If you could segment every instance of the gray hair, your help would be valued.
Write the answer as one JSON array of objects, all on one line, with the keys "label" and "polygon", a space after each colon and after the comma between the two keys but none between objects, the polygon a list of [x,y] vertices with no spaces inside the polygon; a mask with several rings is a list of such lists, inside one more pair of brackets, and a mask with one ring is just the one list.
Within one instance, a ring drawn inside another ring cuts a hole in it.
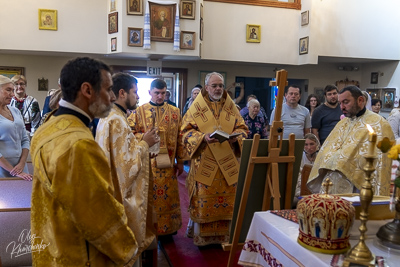
[{"label": "gray hair", "polygon": [[253,105],[258,105],[260,108],[260,104],[259,101],[255,99],[250,99],[252,100],[248,101],[246,105],[248,108]]},{"label": "gray hair", "polygon": [[207,85],[209,80],[211,76],[215,75],[221,78],[223,83],[224,83],[224,78],[220,73],[216,72],[210,72],[212,73],[208,73],[205,78],[205,85]]}]

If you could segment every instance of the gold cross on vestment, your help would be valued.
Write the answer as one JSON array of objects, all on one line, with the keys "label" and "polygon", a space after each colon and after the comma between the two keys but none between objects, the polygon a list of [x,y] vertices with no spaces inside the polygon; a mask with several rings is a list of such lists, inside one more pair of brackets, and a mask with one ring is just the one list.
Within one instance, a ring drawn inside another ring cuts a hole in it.
[{"label": "gold cross on vestment", "polygon": [[196,118],[200,116],[204,123],[205,122],[207,121],[207,118],[204,113],[208,111],[208,107],[206,106],[203,108],[202,109],[199,103],[195,103],[194,106],[197,112],[194,113],[193,116],[194,117]]},{"label": "gold cross on vestment", "polygon": [[226,119],[228,121],[230,120],[230,116],[229,115],[233,116],[235,115],[232,109],[233,103],[230,103],[229,107],[224,106],[224,110],[227,112]]},{"label": "gold cross on vestment", "polygon": [[322,184],[322,187],[325,187],[325,194],[328,194],[329,192],[329,187],[333,185],[333,183],[330,179],[328,176]]}]

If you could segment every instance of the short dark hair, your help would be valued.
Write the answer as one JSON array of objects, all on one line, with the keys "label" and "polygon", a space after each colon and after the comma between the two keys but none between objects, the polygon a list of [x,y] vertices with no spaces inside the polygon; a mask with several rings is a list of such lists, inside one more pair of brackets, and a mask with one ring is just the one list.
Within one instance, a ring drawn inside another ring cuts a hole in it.
[{"label": "short dark hair", "polygon": [[113,82],[113,86],[112,89],[117,99],[119,98],[119,93],[120,89],[124,89],[125,92],[129,93],[129,91],[132,87],[132,84],[136,84],[138,83],[137,79],[133,76],[127,73],[120,72],[115,74],[112,77]]},{"label": "short dark hair", "polygon": [[283,93],[287,94],[288,90],[290,87],[297,88],[299,89],[299,93],[301,94],[301,90],[300,86],[293,84],[289,85],[286,89],[285,87],[285,92]]},{"label": "short dark hair", "polygon": [[344,92],[349,91],[354,99],[359,99],[357,98],[361,96],[364,97],[362,91],[356,86],[352,85],[350,86],[344,87],[339,93],[339,94],[343,94]]},{"label": "short dark hair", "polygon": [[382,107],[382,101],[379,99],[372,99],[371,102],[372,107],[373,106],[377,104],[379,102]]},{"label": "short dark hair", "polygon": [[153,90],[155,88],[159,89],[163,89],[167,87],[167,86],[164,80],[160,79],[156,79],[152,81],[150,88],[150,90]]},{"label": "short dark hair", "polygon": [[196,87],[202,89],[202,85],[200,84],[198,84],[193,87]]},{"label": "short dark hair", "polygon": [[338,88],[334,85],[327,85],[324,90],[324,94],[326,97],[327,92],[329,92],[333,90],[339,91],[338,90]]},{"label": "short dark hair", "polygon": [[254,98],[254,99],[258,100],[257,96],[253,94],[251,94],[247,96],[246,101],[247,102],[248,102],[250,97]]},{"label": "short dark hair", "polygon": [[104,63],[100,61],[90,58],[86,57],[78,57],[67,62],[62,69],[60,75],[60,83],[62,91],[63,99],[68,102],[74,102],[81,87],[81,86],[85,81],[92,85],[96,93],[100,92],[102,80],[101,69],[111,73],[110,68]]}]

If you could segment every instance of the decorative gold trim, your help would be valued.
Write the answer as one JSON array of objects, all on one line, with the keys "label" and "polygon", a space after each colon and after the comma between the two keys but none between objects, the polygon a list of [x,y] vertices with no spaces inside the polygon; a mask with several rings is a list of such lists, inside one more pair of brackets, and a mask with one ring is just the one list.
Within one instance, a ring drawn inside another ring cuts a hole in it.
[{"label": "decorative gold trim", "polygon": [[283,2],[266,0],[205,0],[203,1],[218,2],[227,3],[238,4],[242,4],[258,6],[264,6],[282,8],[286,8],[300,10],[301,8],[301,0],[294,0],[294,3]]},{"label": "decorative gold trim", "polygon": [[342,254],[349,250],[350,248],[350,246],[344,249],[333,250],[329,250],[320,248],[313,247],[304,243],[299,239],[297,239],[298,243],[305,248],[312,251],[325,254]]}]

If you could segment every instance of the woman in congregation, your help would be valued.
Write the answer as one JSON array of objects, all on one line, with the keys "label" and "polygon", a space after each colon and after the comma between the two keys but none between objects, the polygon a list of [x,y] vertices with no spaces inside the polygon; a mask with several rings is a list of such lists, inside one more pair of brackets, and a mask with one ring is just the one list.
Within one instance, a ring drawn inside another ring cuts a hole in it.
[{"label": "woman in congregation", "polygon": [[8,77],[0,75],[0,177],[7,177],[16,176],[29,181],[32,180],[32,175],[28,173],[28,169],[26,162],[29,152],[29,147],[30,145],[29,138],[25,129],[25,125],[20,111],[16,108],[10,105],[11,100],[14,95],[14,84]]},{"label": "woman in congregation", "polygon": [[305,105],[305,107],[309,110],[310,114],[310,117],[312,117],[312,115],[315,109],[321,104],[318,98],[315,94],[310,94],[307,99]]},{"label": "woman in congregation", "polygon": [[243,118],[249,130],[248,133],[248,139],[253,139],[254,135],[256,134],[260,134],[262,140],[263,139],[268,139],[267,130],[266,126],[267,128],[268,123],[262,115],[261,112],[259,115],[260,109],[260,104],[258,100],[254,99],[253,99],[249,101],[248,101],[247,105],[249,112],[243,116]]},{"label": "woman in congregation", "polygon": [[301,179],[301,173],[303,168],[305,164],[313,165],[315,161],[317,155],[320,148],[320,144],[318,139],[314,134],[310,133],[309,133],[304,136],[305,142],[304,149],[302,157],[298,179],[295,194],[295,198],[296,200],[299,195],[300,197]]},{"label": "woman in congregation", "polygon": [[41,118],[39,105],[37,100],[33,97],[26,94],[26,89],[27,81],[24,75],[16,75],[11,79],[15,86],[14,96],[11,102],[11,106],[15,107],[20,110],[24,120],[24,124],[30,138],[32,137],[35,131],[39,126]]},{"label": "woman in congregation", "polygon": [[191,92],[191,96],[187,101],[185,105],[183,110],[182,117],[183,117],[188,110],[195,99],[200,92],[201,90],[202,89],[198,87],[194,87]]},{"label": "woman in congregation", "polygon": [[382,101],[379,99],[372,99],[371,101],[371,105],[372,111],[378,114],[379,114],[382,106]]}]

